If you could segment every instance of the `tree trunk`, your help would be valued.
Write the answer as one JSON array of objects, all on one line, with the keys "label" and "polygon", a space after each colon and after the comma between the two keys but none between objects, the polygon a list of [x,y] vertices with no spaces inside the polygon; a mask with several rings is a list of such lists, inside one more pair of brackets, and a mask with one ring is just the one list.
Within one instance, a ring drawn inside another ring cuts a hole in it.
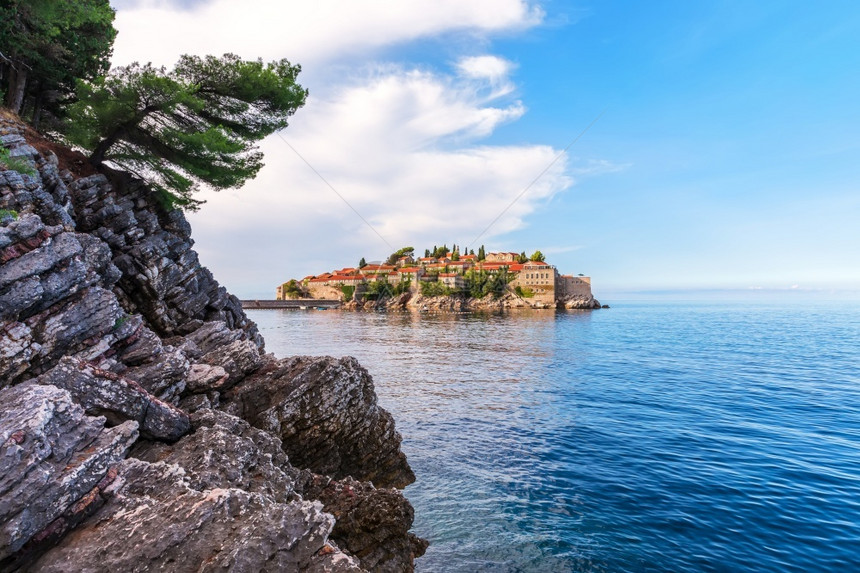
[{"label": "tree trunk", "polygon": [[15,113],[19,113],[23,102],[27,80],[27,72],[23,70],[18,70],[12,67],[9,76],[8,91],[6,95],[6,103],[8,108]]},{"label": "tree trunk", "polygon": [[44,90],[42,90],[40,85],[40,88],[37,92],[33,106],[32,125],[34,129],[38,130],[39,128],[44,98]]},{"label": "tree trunk", "polygon": [[111,135],[100,141],[90,156],[89,161],[92,165],[97,166],[101,165],[105,158],[106,153],[114,144],[125,131],[121,128],[114,131]]}]

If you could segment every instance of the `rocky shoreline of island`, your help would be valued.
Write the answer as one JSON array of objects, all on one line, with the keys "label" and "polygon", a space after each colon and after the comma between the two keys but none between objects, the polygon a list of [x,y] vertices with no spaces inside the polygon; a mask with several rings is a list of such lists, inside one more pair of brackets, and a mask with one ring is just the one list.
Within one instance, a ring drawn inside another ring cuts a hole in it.
[{"label": "rocky shoreline of island", "polygon": [[610,307],[602,304],[592,296],[575,296],[553,304],[531,302],[513,293],[508,293],[499,297],[489,295],[482,298],[469,298],[455,295],[443,296],[425,296],[418,294],[405,293],[398,296],[378,300],[358,301],[347,301],[339,307],[345,310],[366,311],[456,313],[483,312],[500,312],[522,310],[591,310]]}]

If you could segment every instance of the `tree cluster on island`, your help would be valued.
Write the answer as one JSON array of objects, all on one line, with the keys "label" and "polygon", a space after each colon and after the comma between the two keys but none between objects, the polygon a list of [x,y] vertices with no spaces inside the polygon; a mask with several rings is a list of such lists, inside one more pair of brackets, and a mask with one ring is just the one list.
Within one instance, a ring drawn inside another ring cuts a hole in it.
[{"label": "tree cluster on island", "polygon": [[193,196],[202,184],[216,190],[239,187],[256,175],[264,163],[256,142],[287,126],[288,118],[305,103],[308,92],[295,81],[301,68],[285,59],[265,63],[261,60],[244,60],[233,54],[200,57],[183,54],[173,69],[137,63],[108,70],[115,33],[114,12],[107,0],[9,0],[0,4],[0,91],[6,107],[52,137],[87,152],[91,165],[117,167],[145,181],[168,208],[196,209],[201,202]]},{"label": "tree cluster on island", "polygon": [[[481,245],[478,250],[463,248],[463,254],[456,243],[450,248],[445,244],[424,250],[425,257],[416,261],[414,257],[415,248],[409,245],[393,252],[382,262],[369,265],[365,257],[361,257],[356,268],[347,268],[317,276],[310,276],[300,281],[293,279],[280,285],[280,296],[284,298],[312,298],[310,289],[314,283],[322,283],[327,286],[339,288],[345,300],[352,300],[356,293],[356,281],[362,285],[361,297],[365,300],[377,300],[388,297],[394,297],[412,290],[412,278],[399,278],[395,281],[388,280],[388,274],[398,275],[399,270],[410,272],[420,270],[412,266],[419,265],[422,276],[416,288],[424,296],[458,296],[470,298],[481,298],[491,295],[498,298],[510,290],[509,284],[519,276],[516,267],[528,262],[545,262],[545,256],[537,249],[530,257],[524,253],[504,253],[510,265],[505,265],[497,259],[495,263],[488,262],[485,246]],[[530,288],[517,285],[513,290],[519,297],[530,298],[535,294]],[[454,287],[444,283],[442,276],[454,281]],[[459,269],[460,273],[451,273],[452,269]]]},{"label": "tree cluster on island", "polygon": [[[439,246],[434,245],[432,249],[425,249],[424,253],[424,257],[428,259],[433,258],[438,259],[446,257],[453,261],[458,261],[462,258],[460,247],[455,242],[450,249],[446,244]],[[408,246],[397,250],[388,256],[384,263],[387,265],[394,265],[403,257],[414,257],[415,253],[415,247]],[[545,256],[540,250],[536,250],[531,256],[527,256],[525,250],[518,256],[517,262],[521,264],[531,261],[536,261],[545,262]],[[476,253],[474,249],[464,249],[463,255],[475,257],[475,260],[480,262],[486,260],[486,251],[484,245],[481,245]],[[365,258],[361,257],[358,264],[359,269],[364,267],[368,264]]]}]

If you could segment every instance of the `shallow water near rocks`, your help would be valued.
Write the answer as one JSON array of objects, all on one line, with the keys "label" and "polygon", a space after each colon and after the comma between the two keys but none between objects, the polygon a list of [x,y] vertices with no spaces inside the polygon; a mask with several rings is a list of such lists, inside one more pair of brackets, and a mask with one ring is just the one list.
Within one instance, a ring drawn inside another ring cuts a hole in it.
[{"label": "shallow water near rocks", "polygon": [[410,463],[419,479],[405,491],[416,510],[415,533],[432,541],[427,554],[416,562],[418,572],[708,571],[860,571],[860,303],[799,303],[645,303],[615,304],[610,310],[472,315],[389,314],[329,311],[247,311],[266,339],[268,351],[280,357],[296,354],[354,355],[372,373],[381,404],[393,413]]}]

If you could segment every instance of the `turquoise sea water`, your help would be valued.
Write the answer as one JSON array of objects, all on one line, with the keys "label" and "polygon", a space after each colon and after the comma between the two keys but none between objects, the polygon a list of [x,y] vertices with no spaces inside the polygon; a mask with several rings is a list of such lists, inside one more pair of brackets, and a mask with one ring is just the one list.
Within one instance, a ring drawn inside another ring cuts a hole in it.
[{"label": "turquoise sea water", "polygon": [[534,312],[503,315],[424,315],[305,311],[250,311],[267,341],[267,350],[276,354],[355,355],[373,375],[381,404],[394,413],[405,451],[419,480],[405,491],[416,510],[415,532],[432,542],[427,554],[416,563],[421,572],[710,571],[860,571],[860,305],[855,302],[802,304],[678,303],[624,303],[594,312]]}]

